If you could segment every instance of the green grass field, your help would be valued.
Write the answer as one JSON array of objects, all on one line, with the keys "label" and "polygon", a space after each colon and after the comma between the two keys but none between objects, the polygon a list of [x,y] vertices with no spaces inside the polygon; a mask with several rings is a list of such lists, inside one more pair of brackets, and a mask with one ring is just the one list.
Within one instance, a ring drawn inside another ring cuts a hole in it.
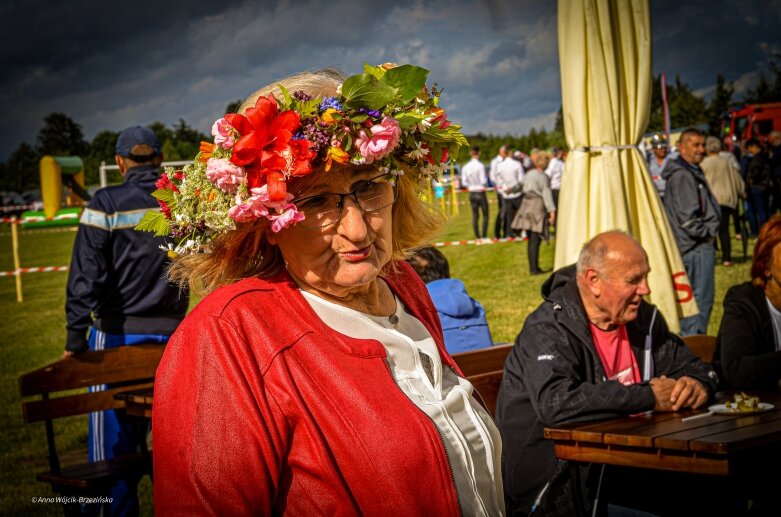
[{"label": "green grass field", "polygon": [[[0,445],[2,468],[0,472],[0,515],[61,515],[58,505],[33,505],[31,497],[53,496],[48,486],[34,480],[36,473],[47,469],[45,434],[43,424],[26,425],[22,422],[17,380],[19,375],[58,359],[63,349],[65,333],[64,304],[67,272],[28,273],[22,276],[24,301],[17,304],[14,277],[0,277],[0,304],[3,316],[0,320],[0,352],[3,358],[0,370],[0,403],[2,434]],[[546,275],[529,277],[525,243],[500,243],[489,245],[450,246],[441,248],[451,263],[451,275],[463,280],[470,294],[484,304],[494,340],[502,342],[513,341],[528,314],[541,302],[539,291]],[[64,266],[69,263],[75,232],[50,232],[42,230],[20,230],[21,267]],[[86,457],[87,430],[86,418],[73,418],[60,427],[58,446],[62,457],[78,459]],[[748,279],[749,263],[738,261],[732,268],[716,268],[716,299],[708,333],[716,335],[722,311],[721,302],[728,287]],[[450,219],[440,240],[447,241],[473,238],[468,204],[460,204],[460,215]],[[0,227],[0,271],[14,270],[9,226],[3,223]],[[548,271],[552,269],[554,245],[552,241],[541,246],[541,267]],[[142,514],[151,514],[151,485],[146,478],[141,486]],[[734,241],[736,250],[733,256],[739,257],[739,241]],[[496,205],[491,203],[491,219],[495,216]]]}]

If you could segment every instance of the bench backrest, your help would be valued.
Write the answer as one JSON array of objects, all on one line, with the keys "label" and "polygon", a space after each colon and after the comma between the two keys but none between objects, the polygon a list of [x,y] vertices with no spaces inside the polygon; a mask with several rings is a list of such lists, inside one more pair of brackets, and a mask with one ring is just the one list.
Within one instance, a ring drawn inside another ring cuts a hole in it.
[{"label": "bench backrest", "polygon": [[[92,351],[62,359],[43,367],[19,376],[20,395],[24,398],[32,398],[22,402],[23,418],[26,423],[45,421],[51,468],[53,472],[59,471],[52,421],[58,418],[123,407],[124,402],[113,398],[116,393],[136,388],[149,387],[153,385],[156,370],[166,345],[150,344],[146,345],[123,346],[99,351]],[[105,391],[84,392],[83,388],[105,384],[109,385]]]},{"label": "bench backrest", "polygon": [[491,414],[495,414],[496,401],[503,374],[504,363],[513,345],[509,343],[472,351],[453,354],[453,358],[466,377],[480,394]]},{"label": "bench backrest", "polygon": [[688,348],[692,350],[702,361],[709,363],[711,362],[715,351],[716,343],[716,337],[708,335],[698,334],[681,337]]}]

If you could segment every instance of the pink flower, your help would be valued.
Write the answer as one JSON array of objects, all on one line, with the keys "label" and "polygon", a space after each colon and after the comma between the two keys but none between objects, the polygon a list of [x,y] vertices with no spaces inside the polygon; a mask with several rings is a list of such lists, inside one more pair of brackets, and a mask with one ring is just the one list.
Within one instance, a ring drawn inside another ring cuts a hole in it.
[{"label": "pink flower", "polygon": [[[297,210],[296,206],[292,203],[293,195],[287,192],[284,200],[278,201],[272,201],[269,197],[267,185],[257,188],[250,189],[252,194],[245,202],[237,196],[236,200],[237,204],[229,209],[229,215],[235,222],[248,222],[264,216],[272,222],[271,228],[273,232],[278,232],[288,226],[304,219],[304,215]],[[274,210],[273,214],[270,209]]]},{"label": "pink flower", "polygon": [[231,163],[228,159],[210,158],[207,162],[206,175],[209,181],[225,192],[231,193],[236,192],[239,185],[245,182],[246,174],[244,169]]},{"label": "pink flower", "polygon": [[238,133],[233,126],[224,118],[220,118],[212,125],[211,132],[214,137],[214,143],[218,146],[224,149],[230,149],[234,146],[235,140],[234,136]]},{"label": "pink flower", "polygon": [[366,163],[369,164],[389,154],[398,146],[401,130],[397,121],[390,117],[384,117],[380,124],[375,125],[370,128],[371,136],[367,136],[366,132],[361,130],[355,143]]},{"label": "pink flower", "polygon": [[294,224],[303,220],[304,218],[304,214],[298,211],[296,207],[293,203],[289,203],[280,214],[266,216],[272,223],[271,230],[276,233],[280,231],[291,224]]},{"label": "pink flower", "polygon": [[252,203],[241,203],[231,207],[228,212],[229,216],[235,221],[239,223],[252,221],[258,217],[255,214]]}]

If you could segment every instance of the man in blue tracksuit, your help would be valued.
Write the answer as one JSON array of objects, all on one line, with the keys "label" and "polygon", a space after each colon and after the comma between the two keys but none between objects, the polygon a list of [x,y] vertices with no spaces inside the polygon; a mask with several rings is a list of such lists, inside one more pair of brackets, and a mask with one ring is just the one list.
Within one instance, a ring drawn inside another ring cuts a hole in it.
[{"label": "man in blue tracksuit", "polygon": [[[67,335],[64,356],[95,350],[142,343],[165,343],[183,318],[188,306],[188,294],[166,280],[166,272],[169,262],[166,252],[160,248],[168,242],[147,232],[138,232],[133,229],[147,210],[159,208],[151,194],[159,177],[162,154],[158,140],[150,129],[136,126],[126,129],[118,136],[115,160],[124,179],[124,184],[98,190],[82,214],[73,250],[66,294],[66,319]],[[91,413],[89,424],[89,461],[101,461],[136,450],[141,436],[135,437],[122,410]],[[112,490],[112,515],[138,514],[135,480],[120,481]],[[92,391],[103,390],[106,386],[95,386]]]}]

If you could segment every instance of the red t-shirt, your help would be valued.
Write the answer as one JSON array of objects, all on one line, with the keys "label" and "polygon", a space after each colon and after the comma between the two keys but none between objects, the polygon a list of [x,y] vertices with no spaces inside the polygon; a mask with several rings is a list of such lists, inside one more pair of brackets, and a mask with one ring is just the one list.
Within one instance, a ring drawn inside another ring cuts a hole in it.
[{"label": "red t-shirt", "polygon": [[590,323],[592,338],[608,380],[615,380],[625,385],[630,385],[642,381],[638,365],[630,346],[625,326],[623,324],[613,331],[604,331]]}]

